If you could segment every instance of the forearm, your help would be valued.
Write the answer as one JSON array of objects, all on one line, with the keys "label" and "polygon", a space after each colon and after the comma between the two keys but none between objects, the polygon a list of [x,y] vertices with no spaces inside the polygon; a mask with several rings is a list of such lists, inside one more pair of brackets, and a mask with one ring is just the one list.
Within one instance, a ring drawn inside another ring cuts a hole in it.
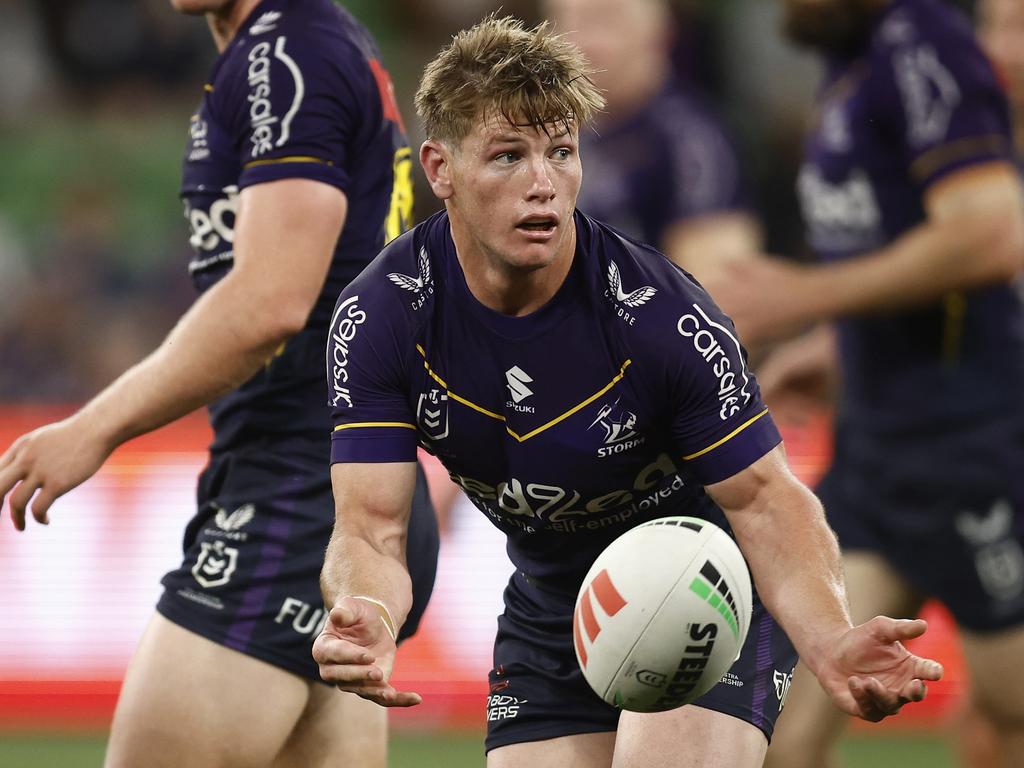
[{"label": "forearm", "polygon": [[747,560],[761,600],[786,631],[804,662],[816,675],[822,661],[837,638],[852,626],[846,597],[839,551],[835,536],[826,524],[820,503],[808,489],[794,479],[790,482],[770,482],[765,484],[758,494],[740,509],[727,513],[738,542]]},{"label": "forearm", "polygon": [[294,321],[259,315],[275,305],[245,292],[229,275],[197,300],[156,350],[126,372],[85,406],[77,417],[97,434],[102,435],[111,448],[135,436],[156,428],[205,405],[244,382],[260,369],[294,329]]},{"label": "forearm", "polygon": [[807,320],[824,320],[847,315],[901,308],[933,301],[952,291],[966,290],[1009,279],[1012,275],[1012,254],[1001,253],[1013,246],[998,221],[981,219],[962,222],[930,223],[919,225],[885,248],[859,258],[807,269],[804,276],[805,286],[801,293],[808,305]]},{"label": "forearm", "polygon": [[360,530],[340,523],[336,525],[327,549],[321,576],[321,589],[325,605],[331,607],[345,596],[362,596],[383,603],[397,631],[403,624],[412,606],[412,586],[405,559],[405,531],[389,526],[371,533],[369,525]]}]

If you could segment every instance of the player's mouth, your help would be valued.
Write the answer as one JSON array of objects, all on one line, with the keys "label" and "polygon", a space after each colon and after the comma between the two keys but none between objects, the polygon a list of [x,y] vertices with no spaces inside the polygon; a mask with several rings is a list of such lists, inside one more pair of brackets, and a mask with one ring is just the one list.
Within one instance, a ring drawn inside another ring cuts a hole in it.
[{"label": "player's mouth", "polygon": [[536,241],[544,241],[552,237],[559,224],[558,216],[553,214],[538,214],[525,217],[516,224],[516,228],[531,240]]}]

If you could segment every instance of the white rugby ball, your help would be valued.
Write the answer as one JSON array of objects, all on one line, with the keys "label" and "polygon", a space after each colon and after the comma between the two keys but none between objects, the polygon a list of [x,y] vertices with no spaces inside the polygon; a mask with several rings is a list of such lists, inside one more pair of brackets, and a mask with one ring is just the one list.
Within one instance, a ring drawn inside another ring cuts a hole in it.
[{"label": "white rugby ball", "polygon": [[622,534],[599,555],[584,580],[576,601],[573,634],[577,658],[586,681],[603,700],[622,709],[639,712],[665,711],[691,702],[712,688],[739,657],[751,620],[752,592],[748,567],[735,541],[718,526],[698,518],[676,516],[649,521]]}]

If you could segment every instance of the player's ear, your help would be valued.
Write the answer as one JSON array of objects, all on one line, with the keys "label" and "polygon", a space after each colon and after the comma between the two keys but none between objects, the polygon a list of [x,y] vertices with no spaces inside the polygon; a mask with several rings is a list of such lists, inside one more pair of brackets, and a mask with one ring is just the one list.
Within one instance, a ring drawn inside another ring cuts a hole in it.
[{"label": "player's ear", "polygon": [[451,151],[447,146],[440,142],[433,140],[427,140],[420,147],[420,161],[429,184],[435,196],[442,200],[446,200],[452,196],[453,192],[451,176]]}]

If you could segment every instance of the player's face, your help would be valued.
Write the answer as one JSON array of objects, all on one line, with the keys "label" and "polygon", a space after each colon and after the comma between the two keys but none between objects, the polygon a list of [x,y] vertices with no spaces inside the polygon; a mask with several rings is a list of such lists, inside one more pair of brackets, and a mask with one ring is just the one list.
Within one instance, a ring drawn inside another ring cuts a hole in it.
[{"label": "player's face", "polygon": [[856,45],[867,33],[872,17],[880,3],[869,0],[783,0],[785,35],[794,42],[829,53],[840,54]]},{"label": "player's face", "polygon": [[985,0],[978,5],[979,27],[979,34],[986,49],[1003,76],[1007,85],[1009,98],[1016,108],[1020,109],[1024,108],[1024,0]]},{"label": "player's face", "polygon": [[558,257],[571,256],[574,239],[573,213],[582,178],[576,126],[567,132],[565,125],[548,125],[548,133],[537,127],[515,127],[501,117],[479,122],[456,150],[449,152],[447,170],[450,187],[444,194],[453,230],[474,253],[496,266],[516,270],[532,270],[548,266]]}]

